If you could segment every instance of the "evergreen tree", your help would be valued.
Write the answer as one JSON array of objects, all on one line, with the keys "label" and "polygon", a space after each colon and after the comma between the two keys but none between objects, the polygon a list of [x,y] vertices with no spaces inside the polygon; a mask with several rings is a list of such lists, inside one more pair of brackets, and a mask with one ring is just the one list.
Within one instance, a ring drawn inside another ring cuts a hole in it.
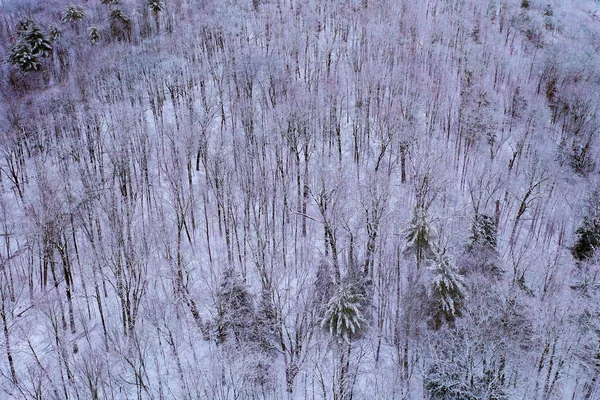
[{"label": "evergreen tree", "polygon": [[21,36],[23,42],[30,46],[32,53],[38,55],[42,57],[48,57],[52,52],[52,46],[46,35],[34,24],[28,30],[24,32]]},{"label": "evergreen tree", "polygon": [[160,31],[159,18],[159,13],[164,10],[165,4],[163,0],[147,0],[148,9],[153,13],[157,30],[158,33]]},{"label": "evergreen tree", "polygon": [[255,301],[246,284],[244,284],[238,276],[234,276],[233,271],[229,270],[225,274],[217,298],[216,343],[222,345],[231,354],[249,356],[243,375],[254,385],[265,387],[270,381],[272,354],[273,347],[270,336],[274,334],[273,319],[276,318],[268,293],[264,292],[258,307],[255,306]]},{"label": "evergreen tree", "polygon": [[131,38],[131,21],[128,16],[123,13],[121,9],[116,8],[116,9],[111,10],[109,18],[110,22],[111,35],[118,40],[124,40],[129,41]]},{"label": "evergreen tree", "polygon": [[35,22],[30,18],[26,18],[21,20],[17,23],[17,32],[21,37],[36,26]]},{"label": "evergreen tree", "polygon": [[76,6],[72,4],[69,4],[61,20],[64,23],[69,23],[78,21],[83,19],[85,15],[83,7],[79,6]]},{"label": "evergreen tree", "polygon": [[54,42],[59,39],[62,34],[62,33],[61,29],[57,26],[53,26],[49,31],[49,34],[51,42]]},{"label": "evergreen tree", "polygon": [[498,277],[502,272],[498,265],[499,256],[496,249],[497,245],[497,227],[493,218],[484,214],[477,214],[473,221],[469,241],[466,247],[466,251],[461,258],[460,263],[460,268],[461,272],[466,274],[470,272],[481,272],[491,276]]},{"label": "evergreen tree", "polygon": [[585,209],[586,209],[586,214],[581,225],[576,231],[576,242],[572,250],[572,254],[575,259],[579,261],[583,261],[591,259],[594,255],[600,243],[600,189],[596,188],[590,193]]},{"label": "evergreen tree", "polygon": [[463,305],[466,294],[463,278],[458,272],[455,266],[449,257],[443,252],[435,254],[436,255],[431,261],[431,267],[432,278],[429,288],[429,296],[431,304],[431,310],[430,323],[434,329],[437,329],[445,322],[453,324],[456,317],[460,317],[462,314]]},{"label": "evergreen tree", "polygon": [[409,243],[409,248],[414,252],[418,266],[420,266],[425,259],[433,256],[434,250],[432,242],[435,237],[435,230],[433,229],[429,220],[425,209],[421,207],[416,207],[406,238]]},{"label": "evergreen tree", "polygon": [[90,43],[93,45],[95,45],[100,38],[100,33],[97,27],[92,26],[92,27],[89,28],[89,35]]},{"label": "evergreen tree", "polygon": [[14,65],[18,66],[22,71],[26,72],[37,71],[42,67],[41,58],[47,57],[52,54],[52,46],[50,41],[33,20],[29,19],[25,19],[20,21],[17,26],[17,31],[19,35],[19,41],[11,48],[8,61]]},{"label": "evergreen tree", "polygon": [[36,71],[40,69],[41,63],[39,55],[33,53],[32,49],[28,44],[23,42],[20,42],[11,48],[9,59],[9,62],[13,64],[18,66],[22,71],[27,72]]},{"label": "evergreen tree", "polygon": [[239,344],[243,342],[250,342],[255,338],[256,318],[254,303],[252,297],[247,288],[238,277],[234,277],[231,271],[225,274],[220,290],[217,296],[217,342],[222,343],[229,339],[233,339]]},{"label": "evergreen tree", "polygon": [[321,322],[321,326],[329,332],[332,337],[344,340],[348,342],[360,336],[368,328],[368,320],[366,314],[366,306],[367,300],[364,294],[359,289],[356,284],[350,283],[345,283],[338,287],[332,298],[328,302],[325,314]]},{"label": "evergreen tree", "polygon": [[600,243],[600,222],[595,218],[585,217],[582,225],[576,231],[577,240],[575,245],[572,250],[573,257],[580,261],[588,260],[593,256]]},{"label": "evergreen tree", "polygon": [[481,246],[495,249],[497,244],[497,227],[493,218],[485,214],[478,214],[473,221],[470,247]]}]

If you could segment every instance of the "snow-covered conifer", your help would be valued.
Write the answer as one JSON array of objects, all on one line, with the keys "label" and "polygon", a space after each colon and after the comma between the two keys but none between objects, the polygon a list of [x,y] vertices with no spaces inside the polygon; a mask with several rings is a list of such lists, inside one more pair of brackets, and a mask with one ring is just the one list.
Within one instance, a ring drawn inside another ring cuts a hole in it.
[{"label": "snow-covered conifer", "polygon": [[326,329],[333,338],[349,341],[358,337],[367,330],[368,322],[365,307],[365,296],[360,292],[355,284],[349,283],[344,283],[338,287],[332,298],[328,302],[326,311],[321,323],[322,328]]},{"label": "snow-covered conifer", "polygon": [[431,310],[430,321],[432,326],[437,329],[445,322],[452,324],[456,318],[462,316],[462,310],[466,294],[463,277],[458,272],[456,267],[448,255],[442,251],[435,254],[430,263],[430,268],[432,276],[428,292],[431,303]]}]

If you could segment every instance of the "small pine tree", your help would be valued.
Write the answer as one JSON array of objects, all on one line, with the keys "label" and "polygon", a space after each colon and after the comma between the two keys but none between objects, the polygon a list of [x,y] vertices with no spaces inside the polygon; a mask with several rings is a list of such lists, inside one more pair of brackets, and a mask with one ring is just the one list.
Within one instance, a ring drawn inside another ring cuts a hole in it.
[{"label": "small pine tree", "polygon": [[431,267],[432,279],[429,288],[429,296],[431,304],[431,312],[430,323],[434,329],[438,329],[445,322],[453,324],[456,317],[461,317],[466,293],[463,278],[458,272],[455,266],[449,257],[443,251],[435,255],[431,262],[430,269]]},{"label": "small pine tree", "polygon": [[495,220],[490,216],[483,214],[476,214],[472,224],[471,233],[466,247],[466,251],[460,261],[460,271],[465,274],[473,272],[481,272],[490,277],[497,277],[501,275],[502,271],[498,266],[499,256],[496,249],[497,245],[497,228]]},{"label": "small pine tree", "polygon": [[89,28],[89,39],[91,44],[94,45],[95,45],[100,38],[101,38],[100,33],[97,27],[96,27],[93,26]]},{"label": "small pine tree", "polygon": [[495,222],[492,217],[484,214],[477,214],[474,220],[472,227],[470,248],[478,246],[488,247],[494,249],[496,248],[497,242],[497,228]]},{"label": "small pine tree", "polygon": [[17,32],[21,37],[36,26],[35,22],[30,18],[25,18],[27,19],[20,20],[17,24]]},{"label": "small pine tree", "polygon": [[229,271],[225,276],[219,292],[217,295],[217,342],[222,343],[231,338],[235,339],[236,343],[250,342],[255,338],[256,318],[255,307],[252,297],[247,288],[238,278],[233,276]]},{"label": "small pine tree", "polygon": [[28,44],[31,48],[32,53],[38,55],[42,57],[48,57],[52,52],[52,47],[51,43],[43,32],[34,24],[31,28],[22,34],[22,41]]},{"label": "small pine tree", "polygon": [[19,41],[11,48],[8,61],[14,65],[18,66],[22,71],[26,72],[37,71],[42,67],[41,58],[50,56],[52,53],[52,46],[51,42],[46,36],[38,27],[36,23],[30,19],[21,20],[17,25],[17,31],[19,35]]},{"label": "small pine tree", "polygon": [[244,367],[243,376],[254,385],[259,385],[264,388],[268,385],[270,381],[273,345],[271,341],[274,334],[274,323],[277,317],[273,308],[268,290],[263,289],[263,295],[257,307],[248,286],[231,270],[227,270],[224,276],[219,291],[216,296],[217,316],[215,323],[216,327],[215,338],[217,344],[222,345],[226,352],[237,357],[247,358],[247,362]]},{"label": "small pine tree", "polygon": [[61,37],[62,33],[61,29],[57,26],[53,26],[49,31],[49,34],[51,42],[55,42],[57,40]]},{"label": "small pine tree", "polygon": [[80,6],[76,6],[72,4],[69,4],[61,20],[64,23],[70,23],[78,21],[83,19],[85,15],[84,9]]},{"label": "small pine tree", "polygon": [[321,322],[321,327],[327,330],[332,337],[350,342],[352,340],[361,336],[367,328],[368,324],[365,307],[366,299],[356,285],[349,283],[341,285],[328,303],[325,314]]},{"label": "small pine tree", "polygon": [[110,24],[111,33],[113,37],[119,40],[125,40],[129,41],[131,38],[131,21],[128,16],[123,13],[121,9],[116,8],[116,9],[111,10],[109,18]]},{"label": "small pine tree", "polygon": [[159,17],[159,13],[164,10],[165,6],[165,4],[163,0],[147,0],[147,5],[149,10],[153,13],[155,21],[156,28],[158,33],[160,30]]},{"label": "small pine tree", "polygon": [[41,62],[39,56],[33,52],[31,48],[28,44],[23,42],[20,42],[13,46],[10,51],[9,62],[19,67],[22,71],[27,72],[36,71],[41,68]]},{"label": "small pine tree", "polygon": [[163,0],[147,0],[147,4],[150,11],[157,13],[164,10],[165,5]]},{"label": "small pine tree", "polygon": [[573,257],[579,261],[583,261],[592,258],[596,250],[600,244],[600,221],[595,218],[585,217],[582,225],[576,231],[577,240],[575,245],[572,250]]},{"label": "small pine tree", "polygon": [[416,207],[406,238],[409,243],[409,248],[413,250],[417,261],[417,265],[420,265],[426,258],[430,258],[434,253],[432,243],[435,236],[435,231],[431,225],[426,212],[422,207]]},{"label": "small pine tree", "polygon": [[576,242],[571,251],[574,258],[579,261],[585,261],[591,259],[595,254],[597,249],[600,244],[600,186],[596,186],[591,192],[587,200],[585,207],[585,216],[580,226],[575,232],[576,238]]}]

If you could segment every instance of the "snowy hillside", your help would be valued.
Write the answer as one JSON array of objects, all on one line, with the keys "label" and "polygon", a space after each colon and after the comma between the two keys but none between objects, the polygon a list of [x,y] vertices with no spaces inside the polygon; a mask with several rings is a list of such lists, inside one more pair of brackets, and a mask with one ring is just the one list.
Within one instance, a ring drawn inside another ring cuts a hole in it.
[{"label": "snowy hillside", "polygon": [[600,244],[600,3],[593,0],[242,0],[0,0],[0,241],[0,399],[275,399],[600,400]]}]

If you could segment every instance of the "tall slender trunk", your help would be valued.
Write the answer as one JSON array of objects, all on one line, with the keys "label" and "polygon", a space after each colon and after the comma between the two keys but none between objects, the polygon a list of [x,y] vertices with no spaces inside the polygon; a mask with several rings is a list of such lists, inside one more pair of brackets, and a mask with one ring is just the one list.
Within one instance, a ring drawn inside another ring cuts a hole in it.
[{"label": "tall slender trunk", "polygon": [[3,295],[0,301],[0,317],[3,323],[3,330],[5,338],[5,345],[7,357],[8,362],[11,376],[13,383],[17,384],[17,377],[10,343],[10,339],[7,322],[6,315],[6,311],[4,303],[5,299]]}]

